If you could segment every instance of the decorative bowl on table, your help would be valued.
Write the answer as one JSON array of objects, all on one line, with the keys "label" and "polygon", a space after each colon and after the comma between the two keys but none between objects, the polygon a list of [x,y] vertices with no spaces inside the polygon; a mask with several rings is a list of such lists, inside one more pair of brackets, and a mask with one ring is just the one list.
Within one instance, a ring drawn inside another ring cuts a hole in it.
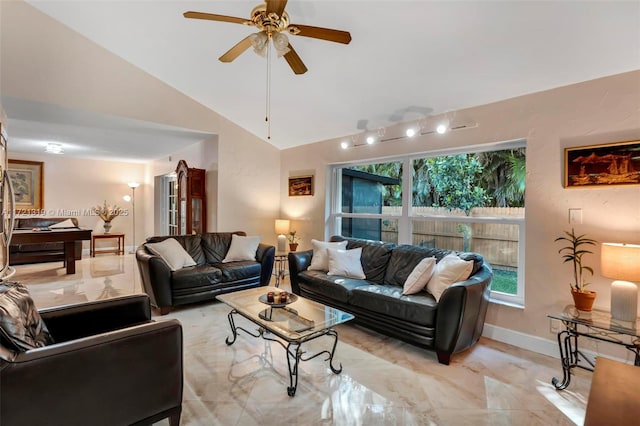
[{"label": "decorative bowl on table", "polygon": [[[294,294],[286,292],[269,292],[258,297],[260,302],[268,305],[274,308],[283,307],[294,302],[298,300],[298,296]],[[282,298],[284,294],[284,299]]]}]

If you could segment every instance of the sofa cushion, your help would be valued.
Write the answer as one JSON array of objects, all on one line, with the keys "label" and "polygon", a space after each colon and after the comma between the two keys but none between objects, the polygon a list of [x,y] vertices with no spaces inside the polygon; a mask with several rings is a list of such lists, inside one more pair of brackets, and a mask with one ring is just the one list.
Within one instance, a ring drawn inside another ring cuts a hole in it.
[{"label": "sofa cushion", "polygon": [[206,258],[206,263],[215,264],[222,263],[231,245],[232,235],[237,235],[246,236],[246,233],[242,232],[222,232],[218,233],[208,233],[202,234],[202,249]]},{"label": "sofa cushion", "polygon": [[147,238],[146,243],[154,243],[161,242],[169,238],[172,238],[179,242],[191,257],[198,265],[202,265],[206,263],[206,259],[201,246],[201,234],[193,234],[191,235],[169,236],[156,236]]},{"label": "sofa cushion", "polygon": [[238,261],[218,264],[214,265],[222,271],[222,281],[225,282],[241,281],[252,278],[259,277],[261,272],[261,264],[255,261]]},{"label": "sofa cushion", "polygon": [[302,278],[298,284],[304,291],[322,295],[323,298],[329,298],[343,303],[347,303],[349,298],[349,292],[353,289],[360,286],[369,286],[371,283],[364,280],[334,276],[328,276],[326,272],[322,271],[311,271],[307,270],[300,273],[298,276]]},{"label": "sofa cushion", "polygon": [[421,260],[416,266],[410,274],[403,286],[403,294],[406,295],[415,294],[425,289],[426,286],[433,274],[435,269],[436,263],[435,257],[429,257]]},{"label": "sofa cushion", "polygon": [[374,312],[387,316],[426,326],[434,326],[437,309],[437,303],[433,296],[427,292],[423,292],[413,295],[402,295],[402,287],[391,285],[368,285],[355,287],[350,293],[349,304]]},{"label": "sofa cushion", "polygon": [[320,241],[313,239],[311,241],[312,244],[313,254],[310,265],[308,269],[311,270],[328,271],[329,267],[329,260],[328,256],[327,249],[331,248],[334,249],[346,249],[347,245],[347,241],[339,242],[330,242]]},{"label": "sofa cushion", "polygon": [[2,282],[0,286],[0,344],[12,350],[21,352],[52,344],[53,340],[32,299],[26,287],[20,283],[14,282]]},{"label": "sofa cushion", "polygon": [[473,264],[473,260],[461,260],[456,254],[451,253],[439,261],[432,276],[427,285],[427,289],[434,297],[438,302],[442,294],[453,283],[466,280],[472,272]]},{"label": "sofa cushion", "polygon": [[176,271],[185,267],[197,265],[196,263],[179,242],[173,238],[167,238],[166,240],[156,243],[147,243],[146,246],[149,251],[156,255],[160,256],[167,264],[172,271]]},{"label": "sofa cushion", "polygon": [[233,234],[232,237],[229,249],[222,262],[223,263],[238,261],[250,261],[256,259],[256,252],[261,238],[258,236],[241,236]]},{"label": "sofa cushion", "polygon": [[194,266],[183,268],[172,273],[171,282],[173,289],[182,289],[206,286],[216,284],[222,282],[222,272],[220,269],[210,265],[198,265]]},{"label": "sofa cushion", "polygon": [[395,246],[394,244],[362,239],[350,238],[346,238],[339,236],[333,236],[330,241],[347,241],[347,249],[352,249],[362,247],[361,263],[367,280],[382,284],[384,283],[385,274],[389,260],[391,256],[392,250]]},{"label": "sofa cushion", "polygon": [[349,250],[345,250],[327,249],[329,260],[329,268],[328,275],[337,275],[351,278],[362,279],[366,278],[362,268],[361,261],[362,247]]},{"label": "sofa cushion", "polygon": [[399,245],[393,249],[386,272],[384,280],[384,284],[390,285],[403,286],[409,276],[419,262],[426,257],[435,257],[437,262],[452,251],[422,247],[418,246],[404,245]]}]

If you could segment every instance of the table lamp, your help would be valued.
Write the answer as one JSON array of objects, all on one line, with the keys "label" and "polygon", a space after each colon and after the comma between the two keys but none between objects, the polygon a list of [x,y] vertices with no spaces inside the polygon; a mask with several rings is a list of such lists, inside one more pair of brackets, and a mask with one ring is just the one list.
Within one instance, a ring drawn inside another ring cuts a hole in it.
[{"label": "table lamp", "polygon": [[603,243],[601,251],[601,271],[603,276],[614,279],[611,285],[611,314],[614,319],[625,321],[636,321],[637,316],[638,296],[638,290],[637,285],[630,281],[640,281],[640,245],[612,243]]},{"label": "table lamp", "polygon": [[290,227],[290,221],[288,220],[277,219],[275,222],[275,231],[278,236],[278,240],[277,251],[282,252],[286,251],[286,245],[287,239],[286,235],[289,231]]}]

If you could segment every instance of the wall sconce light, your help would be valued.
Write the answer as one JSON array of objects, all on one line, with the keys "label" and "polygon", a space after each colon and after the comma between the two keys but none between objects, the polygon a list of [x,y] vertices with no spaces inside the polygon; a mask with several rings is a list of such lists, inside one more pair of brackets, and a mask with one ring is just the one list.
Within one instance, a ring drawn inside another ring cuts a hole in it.
[{"label": "wall sconce light", "polygon": [[342,141],[340,145],[342,149],[347,150],[345,149],[349,148],[349,143],[346,141]]},{"label": "wall sconce light", "polygon": [[369,135],[366,139],[367,144],[371,145],[371,144],[375,143],[375,138],[373,136]]},{"label": "wall sconce light", "polygon": [[275,222],[275,233],[278,234],[278,242],[277,251],[282,252],[286,251],[286,243],[287,239],[286,234],[288,234],[290,229],[290,220],[276,219]]},{"label": "wall sconce light", "polygon": [[640,245],[611,243],[603,243],[601,249],[601,271],[603,276],[614,279],[611,285],[611,314],[614,319],[625,321],[636,321],[637,316],[638,296],[638,286],[630,281],[640,281]]},{"label": "wall sconce light", "polygon": [[411,137],[415,136],[416,132],[415,129],[411,128],[408,128],[405,133],[407,137],[411,138]]}]

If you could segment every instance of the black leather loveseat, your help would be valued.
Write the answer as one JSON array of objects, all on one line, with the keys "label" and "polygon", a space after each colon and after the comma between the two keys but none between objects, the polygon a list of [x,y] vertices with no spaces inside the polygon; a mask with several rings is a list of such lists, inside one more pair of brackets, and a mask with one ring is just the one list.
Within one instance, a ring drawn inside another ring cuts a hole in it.
[{"label": "black leather loveseat", "polygon": [[[159,309],[160,313],[164,315],[174,306],[215,299],[217,295],[233,291],[267,285],[270,281],[274,263],[275,247],[260,243],[257,248],[254,259],[222,263],[231,245],[232,235],[246,236],[245,232],[238,231],[174,236],[149,237],[136,251],[136,257],[145,292],[150,296],[152,305]],[[161,242],[169,238],[175,238],[195,262],[195,266],[189,266],[173,271],[161,257],[148,250],[147,244]]]},{"label": "black leather loveseat", "polygon": [[472,253],[457,253],[462,260],[474,260],[471,274],[467,280],[453,284],[445,290],[437,301],[433,295],[425,291],[409,295],[403,295],[403,284],[418,263],[426,257],[435,257],[437,262],[452,251],[406,245],[400,245],[334,236],[331,241],[347,241],[347,250],[362,247],[361,262],[366,279],[347,278],[339,275],[328,275],[326,271],[308,270],[314,251],[293,252],[288,255],[292,292],[354,314],[356,322],[383,333],[435,351],[440,363],[449,364],[451,355],[471,347],[481,335],[487,310],[493,271],[480,254]]},{"label": "black leather loveseat", "polygon": [[[64,261],[64,242],[48,242],[45,243],[10,244],[10,253],[9,257],[11,265],[17,265],[21,264],[60,261]],[[24,229],[29,230],[34,228],[47,227],[69,221],[74,227],[78,227],[78,223],[77,218],[57,217],[30,217],[26,218],[16,218],[14,226],[14,229]],[[82,255],[82,241],[76,241],[74,254],[75,260],[80,260]]]}]

